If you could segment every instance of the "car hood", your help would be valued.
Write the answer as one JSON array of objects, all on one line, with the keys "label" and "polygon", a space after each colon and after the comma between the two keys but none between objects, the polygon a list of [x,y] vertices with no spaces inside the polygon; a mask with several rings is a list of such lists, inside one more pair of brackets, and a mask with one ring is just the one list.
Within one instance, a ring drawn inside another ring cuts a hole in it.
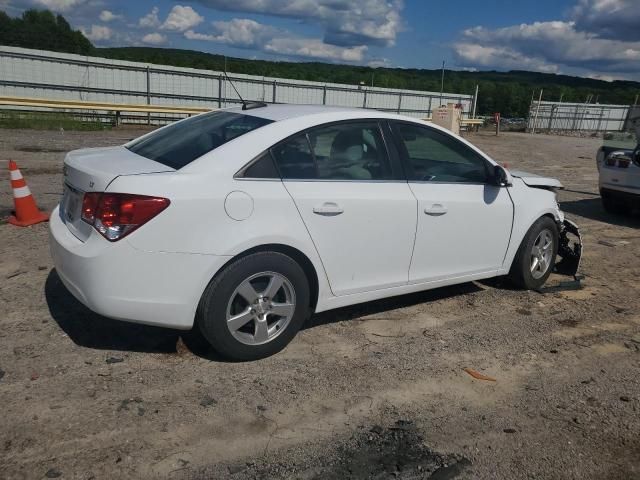
[{"label": "car hood", "polygon": [[545,177],[530,173],[522,171],[516,170],[509,170],[509,173],[514,177],[520,178],[527,186],[539,188],[560,189],[564,188],[561,182],[557,179],[549,177]]}]

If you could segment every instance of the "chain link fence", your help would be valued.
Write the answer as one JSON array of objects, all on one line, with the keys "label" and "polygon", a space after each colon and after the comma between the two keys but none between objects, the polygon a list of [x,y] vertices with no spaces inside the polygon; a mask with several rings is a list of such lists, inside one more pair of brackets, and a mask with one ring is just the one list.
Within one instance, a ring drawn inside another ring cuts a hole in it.
[{"label": "chain link fence", "polygon": [[530,106],[527,129],[532,132],[560,132],[564,133],[577,132],[615,132],[622,131],[630,109],[629,105],[608,105],[581,103],[562,103],[546,101],[534,101]]}]

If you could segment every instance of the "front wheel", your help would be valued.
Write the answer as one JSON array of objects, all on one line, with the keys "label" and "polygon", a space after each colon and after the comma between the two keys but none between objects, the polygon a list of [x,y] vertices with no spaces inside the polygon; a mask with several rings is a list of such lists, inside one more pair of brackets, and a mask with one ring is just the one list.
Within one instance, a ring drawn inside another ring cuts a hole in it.
[{"label": "front wheel", "polygon": [[519,248],[512,265],[509,277],[513,283],[522,288],[532,290],[542,287],[552,272],[558,248],[558,229],[554,220],[548,217],[542,217],[534,223],[525,236]]},{"label": "front wheel", "polygon": [[204,292],[199,306],[196,320],[203,335],[218,353],[228,359],[244,361],[267,357],[280,351],[293,339],[308,315],[310,294],[308,281],[304,271],[296,261],[280,252],[259,252],[236,260],[215,277]]}]

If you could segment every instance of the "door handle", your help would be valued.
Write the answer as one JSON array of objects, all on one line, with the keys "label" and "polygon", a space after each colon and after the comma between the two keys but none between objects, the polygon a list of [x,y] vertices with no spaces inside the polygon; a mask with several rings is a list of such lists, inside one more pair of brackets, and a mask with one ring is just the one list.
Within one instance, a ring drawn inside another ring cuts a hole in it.
[{"label": "door handle", "polygon": [[324,216],[336,216],[341,214],[345,211],[336,203],[332,202],[326,202],[321,205],[313,208],[313,213]]},{"label": "door handle", "polygon": [[425,208],[424,213],[431,216],[441,216],[447,213],[447,209],[444,205],[440,204],[434,204],[430,207]]}]

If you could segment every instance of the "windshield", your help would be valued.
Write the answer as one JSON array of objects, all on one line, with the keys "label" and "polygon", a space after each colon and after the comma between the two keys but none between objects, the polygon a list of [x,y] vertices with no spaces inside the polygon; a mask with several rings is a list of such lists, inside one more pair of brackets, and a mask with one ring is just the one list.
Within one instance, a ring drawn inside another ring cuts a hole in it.
[{"label": "windshield", "polygon": [[222,111],[202,114],[176,123],[130,143],[126,148],[137,154],[176,169],[180,169],[198,158],[237,137],[273,122],[267,119],[235,113]]}]

